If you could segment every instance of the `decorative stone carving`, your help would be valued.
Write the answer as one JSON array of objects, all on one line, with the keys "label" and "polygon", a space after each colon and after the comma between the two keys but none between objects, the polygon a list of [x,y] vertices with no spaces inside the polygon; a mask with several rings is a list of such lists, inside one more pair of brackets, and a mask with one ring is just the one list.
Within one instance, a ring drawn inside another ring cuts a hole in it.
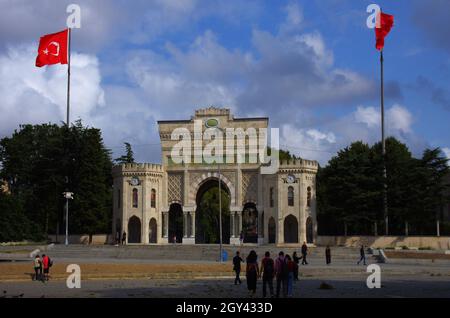
[{"label": "decorative stone carving", "polygon": [[243,200],[242,204],[244,204],[248,202],[257,202],[258,179],[258,175],[257,171],[253,171],[249,172],[243,172],[242,175],[242,198]]},{"label": "decorative stone carving", "polygon": [[180,203],[184,202],[183,201],[183,175],[180,173],[175,173],[171,174],[168,174],[168,203],[170,204],[175,202]]}]

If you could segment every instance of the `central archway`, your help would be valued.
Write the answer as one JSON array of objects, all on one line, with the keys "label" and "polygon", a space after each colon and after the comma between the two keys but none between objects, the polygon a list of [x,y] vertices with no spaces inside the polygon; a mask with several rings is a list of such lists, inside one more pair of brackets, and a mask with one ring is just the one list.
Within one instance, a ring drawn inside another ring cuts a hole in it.
[{"label": "central archway", "polygon": [[[220,244],[219,215],[219,190],[218,179],[214,178],[209,178],[202,183],[197,191],[196,200],[197,207],[195,221],[196,221],[195,230],[195,240],[196,244]],[[226,184],[222,180],[221,184],[222,222],[222,244],[230,244],[230,191]]]}]

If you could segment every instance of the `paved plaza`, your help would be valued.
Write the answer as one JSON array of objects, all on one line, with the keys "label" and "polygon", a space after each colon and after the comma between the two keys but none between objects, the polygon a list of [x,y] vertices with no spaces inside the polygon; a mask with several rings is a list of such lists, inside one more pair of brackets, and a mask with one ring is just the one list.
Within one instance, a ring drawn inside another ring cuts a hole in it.
[{"label": "paved plaza", "polygon": [[[1,259],[0,266],[0,296],[8,297],[79,297],[98,298],[103,297],[198,298],[207,297],[230,298],[249,298],[244,277],[242,285],[234,286],[231,260],[221,263],[212,259],[217,251],[216,247],[191,247],[191,257],[170,253],[170,247],[141,248],[137,247],[112,247],[58,246],[40,253],[46,253],[52,257],[55,264],[52,268],[52,279],[46,283],[31,281],[32,264],[25,253],[34,248],[30,247],[0,248]],[[390,259],[384,264],[378,264],[375,258],[368,256],[368,264],[377,263],[381,269],[381,289],[369,289],[365,283],[369,274],[366,266],[356,265],[358,249],[344,248],[333,248],[334,256],[331,266],[325,266],[321,248],[313,248],[310,254],[309,265],[300,266],[300,281],[295,283],[293,294],[294,298],[322,297],[329,298],[339,297],[361,298],[429,297],[450,298],[450,261],[445,259]],[[81,289],[70,289],[65,285],[68,274],[65,270],[68,264],[79,264],[81,269]],[[260,256],[266,248],[274,252],[283,248],[265,246],[259,247],[240,247],[244,256],[248,249],[255,248]],[[257,297],[262,297],[262,281],[258,281]],[[211,257],[198,258],[198,254],[209,255],[211,252]],[[325,282],[331,289],[319,288]],[[292,253],[293,248],[286,246],[285,251]],[[119,248],[121,257],[117,257]],[[230,251],[235,248],[227,247]],[[17,261],[11,262],[14,257]]]}]

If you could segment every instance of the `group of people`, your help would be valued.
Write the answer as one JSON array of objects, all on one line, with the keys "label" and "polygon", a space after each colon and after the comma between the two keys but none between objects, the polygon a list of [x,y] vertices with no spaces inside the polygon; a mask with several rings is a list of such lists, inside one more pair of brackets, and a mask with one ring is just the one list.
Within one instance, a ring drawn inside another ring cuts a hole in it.
[{"label": "group of people", "polygon": [[42,258],[38,255],[35,256],[34,263],[34,268],[35,274],[32,280],[48,281],[49,279],[49,274],[50,268],[53,264],[53,262],[50,258],[50,257],[44,254],[43,253]]},{"label": "group of people", "polygon": [[[247,286],[250,296],[256,295],[256,287],[258,278],[262,278],[263,286],[263,297],[267,297],[267,288],[271,297],[280,297],[280,291],[283,297],[292,297],[293,293],[293,282],[298,280],[298,272],[300,261],[302,259],[302,265],[308,265],[306,259],[308,248],[305,242],[301,250],[302,256],[298,257],[296,252],[293,253],[292,257],[288,254],[285,255],[283,251],[279,252],[278,256],[274,261],[271,257],[270,252],[266,252],[259,266],[256,253],[253,249],[246,258],[246,276]],[[234,285],[241,284],[240,274],[241,272],[241,264],[245,261],[241,258],[239,250],[233,260],[233,269],[236,274]],[[274,293],[274,279],[276,282],[276,293]]]}]

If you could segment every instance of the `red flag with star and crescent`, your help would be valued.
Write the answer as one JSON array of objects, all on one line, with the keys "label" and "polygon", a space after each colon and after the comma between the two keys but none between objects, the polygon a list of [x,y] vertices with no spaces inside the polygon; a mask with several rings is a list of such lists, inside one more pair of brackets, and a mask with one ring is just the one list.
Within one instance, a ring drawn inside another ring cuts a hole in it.
[{"label": "red flag with star and crescent", "polygon": [[394,16],[380,12],[378,17],[377,18],[377,23],[375,28],[376,40],[376,49],[380,51],[383,50],[384,46],[384,40],[385,38],[389,33],[394,24]]},{"label": "red flag with star and crescent", "polygon": [[41,67],[45,65],[62,64],[68,64],[68,35],[69,29],[64,30],[56,33],[41,36],[38,51],[38,55],[36,59],[36,66]]}]

